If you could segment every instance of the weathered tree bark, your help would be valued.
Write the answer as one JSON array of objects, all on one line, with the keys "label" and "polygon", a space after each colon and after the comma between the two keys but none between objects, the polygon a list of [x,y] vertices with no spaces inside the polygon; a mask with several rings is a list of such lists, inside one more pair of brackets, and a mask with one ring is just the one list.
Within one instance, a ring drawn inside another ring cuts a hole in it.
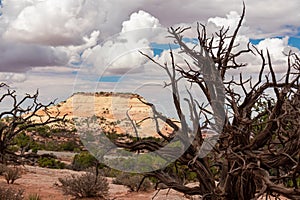
[{"label": "weathered tree bark", "polygon": [[[175,43],[179,45],[183,53],[190,57],[192,62],[186,61],[186,66],[177,66],[172,50],[170,50],[171,66],[161,64],[149,56],[142,53],[166,72],[170,79],[170,83],[165,86],[170,87],[173,93],[172,99],[175,106],[180,126],[178,126],[169,119],[156,111],[151,103],[143,102],[153,108],[153,119],[165,121],[169,126],[173,127],[175,134],[180,134],[188,137],[191,132],[197,135],[184,154],[176,160],[182,165],[188,168],[187,173],[194,172],[199,185],[192,187],[187,186],[185,181],[179,181],[178,176],[171,174],[165,169],[147,173],[146,175],[155,177],[168,187],[189,195],[201,195],[203,199],[215,199],[244,200],[257,199],[264,194],[271,196],[277,196],[281,195],[293,199],[300,199],[300,177],[300,92],[299,86],[300,78],[300,60],[297,54],[290,52],[287,56],[288,63],[286,67],[286,73],[280,77],[274,71],[269,52],[260,51],[249,44],[245,50],[235,51],[237,35],[245,15],[245,5],[240,20],[232,35],[228,35],[229,29],[223,28],[208,39],[205,26],[198,24],[198,41],[201,47],[198,51],[194,48],[190,48],[183,40],[183,34],[188,28],[170,28],[169,32]],[[243,74],[228,80],[227,74],[228,70],[234,70],[246,66],[246,63],[238,63],[236,58],[249,53],[261,57],[261,68],[256,82],[252,79],[244,79]],[[179,80],[183,80],[200,89],[207,100],[211,109],[199,104],[197,100],[190,94],[189,99],[184,99],[189,105],[190,117],[192,127],[188,127],[187,118],[183,113],[178,84]],[[219,132],[219,138],[212,151],[205,157],[198,156],[204,141],[202,137],[203,129],[208,127],[199,125],[199,115],[213,116],[213,123],[208,116],[206,123]],[[132,143],[115,143],[119,146],[134,151],[142,150],[155,151],[164,146],[163,142],[152,140],[140,140]],[[166,136],[158,132],[162,137],[162,141],[171,141],[174,135]]]}]

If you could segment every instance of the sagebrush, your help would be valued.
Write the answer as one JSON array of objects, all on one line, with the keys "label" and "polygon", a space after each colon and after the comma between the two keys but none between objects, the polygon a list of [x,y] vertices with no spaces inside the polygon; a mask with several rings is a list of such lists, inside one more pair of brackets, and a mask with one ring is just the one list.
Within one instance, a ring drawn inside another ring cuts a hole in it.
[{"label": "sagebrush", "polygon": [[5,179],[6,180],[8,184],[13,184],[15,181],[16,180],[20,178],[21,178],[21,173],[19,168],[15,167],[6,167],[6,168],[3,174]]},{"label": "sagebrush", "polygon": [[67,177],[63,178],[59,178],[59,182],[62,184],[62,188],[65,194],[71,195],[77,198],[94,197],[106,198],[108,195],[109,186],[108,182],[106,178],[93,172],[86,172],[83,174],[79,175],[75,175],[73,174]]},{"label": "sagebrush", "polygon": [[126,173],[122,173],[118,175],[117,175],[113,182],[115,184],[123,185],[127,187],[132,191],[147,191],[151,189],[153,189],[153,185],[151,181],[149,179],[145,178],[141,175]]}]

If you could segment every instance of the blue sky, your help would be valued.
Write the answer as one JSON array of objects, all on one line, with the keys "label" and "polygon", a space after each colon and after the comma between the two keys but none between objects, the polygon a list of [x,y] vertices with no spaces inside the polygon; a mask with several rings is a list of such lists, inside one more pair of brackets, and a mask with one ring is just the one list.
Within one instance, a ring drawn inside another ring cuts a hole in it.
[{"label": "blue sky", "polygon": [[154,56],[160,56],[163,51],[168,50],[171,48],[171,49],[175,49],[179,48],[179,46],[175,44],[163,44],[155,43],[151,43],[150,45],[153,52]]},{"label": "blue sky", "polygon": [[290,45],[299,49],[300,49],[300,36],[296,37],[290,37],[289,40],[289,45]]},{"label": "blue sky", "polygon": [[101,78],[100,76],[99,82],[118,82],[120,80],[121,76],[102,76]]}]

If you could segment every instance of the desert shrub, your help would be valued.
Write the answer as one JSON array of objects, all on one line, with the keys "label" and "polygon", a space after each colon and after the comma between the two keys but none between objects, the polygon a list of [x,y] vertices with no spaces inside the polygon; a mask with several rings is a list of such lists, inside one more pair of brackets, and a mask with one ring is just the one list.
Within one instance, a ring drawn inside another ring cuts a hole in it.
[{"label": "desert shrub", "polygon": [[19,134],[13,139],[13,144],[15,145],[10,146],[9,149],[14,152],[21,150],[22,153],[29,151],[31,148],[32,150],[32,152],[37,152],[38,148],[39,150],[40,148],[39,144],[35,141],[29,136],[24,133],[26,132],[23,132]]},{"label": "desert shrub", "polygon": [[76,141],[70,141],[58,143],[57,141],[48,141],[48,142],[44,144],[42,143],[38,144],[37,149],[40,149],[48,151],[77,151],[81,149],[81,145],[76,143]]},{"label": "desert shrub", "polygon": [[50,132],[50,127],[48,126],[40,126],[35,128],[37,133],[41,136],[46,138],[50,137],[51,133]]},{"label": "desert shrub", "polygon": [[108,192],[109,188],[108,182],[106,178],[99,175],[97,177],[96,174],[92,172],[87,172],[85,173],[80,175],[76,175],[72,174],[73,175],[63,178],[59,178],[59,182],[62,184],[62,188],[65,194],[71,195],[77,198],[92,197],[99,197],[104,198],[108,196]]},{"label": "desert shrub", "polygon": [[32,151],[32,152],[36,152],[41,149],[41,147],[40,143],[39,143],[36,141],[32,140],[30,143],[30,146],[29,146]]},{"label": "desert shrub", "polygon": [[32,149],[32,153],[37,153],[39,149],[38,147],[33,147]]},{"label": "desert shrub", "polygon": [[[139,188],[139,191],[145,191],[149,190],[153,188],[153,186],[152,182],[148,179],[143,179],[143,176],[141,175],[126,173],[122,173],[118,175],[117,175],[115,179],[113,181],[114,184],[123,185],[127,187],[132,191],[138,191]],[[142,183],[142,180],[144,181]]]},{"label": "desert shrub", "polygon": [[23,148],[29,145],[29,144],[31,140],[30,136],[27,135],[23,132],[19,134],[14,138],[14,143],[21,148]]},{"label": "desert shrub", "polygon": [[21,178],[21,176],[19,168],[15,167],[11,168],[13,167],[6,167],[6,168],[3,174],[5,179],[6,180],[8,184],[13,184],[15,181],[16,180],[20,178]]},{"label": "desert shrub", "polygon": [[61,169],[65,168],[65,164],[59,161],[54,158],[50,158],[44,157],[43,158],[39,158],[38,161],[38,165],[41,167],[56,169]]},{"label": "desert shrub", "polygon": [[42,198],[38,195],[40,194],[31,194],[28,196],[28,200],[41,200]]},{"label": "desert shrub", "polygon": [[10,188],[0,188],[0,199],[3,200],[22,200],[23,198],[23,190],[17,190]]},{"label": "desert shrub", "polygon": [[91,167],[94,167],[97,162],[97,159],[92,155],[88,152],[82,152],[79,154],[75,155],[73,160],[72,163],[72,169],[75,170],[79,171],[84,170]]},{"label": "desert shrub", "polygon": [[108,167],[104,166],[106,167],[104,167],[101,169],[101,173],[106,177],[116,177],[120,174],[122,173],[122,172],[112,168]]},{"label": "desert shrub", "polygon": [[55,141],[49,141],[42,147],[44,150],[51,151],[62,151],[62,149],[60,145]]},{"label": "desert shrub", "polygon": [[61,144],[61,146],[62,150],[67,151],[74,151],[74,149],[77,149],[81,147],[75,142],[77,141],[68,141]]},{"label": "desert shrub", "polygon": [[52,129],[47,125],[44,126],[32,127],[31,127],[27,129],[28,132],[32,132],[36,133],[40,136],[46,138],[50,137],[51,133],[50,130]]}]

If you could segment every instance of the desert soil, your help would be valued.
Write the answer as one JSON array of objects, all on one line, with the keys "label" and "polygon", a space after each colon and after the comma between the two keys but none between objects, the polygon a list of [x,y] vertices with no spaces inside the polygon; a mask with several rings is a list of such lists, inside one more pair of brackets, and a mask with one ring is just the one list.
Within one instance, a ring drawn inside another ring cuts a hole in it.
[{"label": "desert soil", "polygon": [[[17,189],[24,189],[24,196],[26,197],[30,194],[39,194],[42,200],[69,200],[73,199],[72,196],[64,195],[59,185],[58,178],[67,176],[68,175],[81,173],[75,171],[64,169],[51,169],[29,166],[26,165],[22,167],[22,176],[20,179],[16,180],[14,184],[8,186],[4,178],[2,176],[0,179],[0,186],[11,187]],[[125,186],[112,184],[112,180],[113,179],[109,178],[110,187],[109,191],[110,195],[110,199],[121,200],[132,200],[141,199],[145,200],[150,199],[155,195],[156,191],[144,192],[130,192]],[[154,199],[157,200],[181,200],[186,199],[183,195],[173,190],[161,190],[158,194]]]},{"label": "desert soil", "polygon": [[[31,194],[39,194],[42,200],[70,200],[75,199],[71,196],[65,195],[59,186],[58,178],[67,176],[71,174],[76,174],[83,173],[75,171],[64,169],[52,169],[30,166],[26,165],[22,167],[22,177],[13,184],[8,185],[3,177],[0,177],[0,187],[11,187],[15,189],[20,189],[24,190],[24,196],[27,197]],[[184,195],[180,193],[173,190],[168,191],[167,189],[162,190],[156,195],[157,191],[141,192],[130,192],[125,186],[112,184],[112,178],[108,178],[109,182],[109,195],[110,193],[109,200],[150,200],[155,196],[154,200],[187,200]],[[286,198],[280,197],[281,200],[289,200]],[[266,199],[264,196],[258,199],[261,200]],[[273,200],[276,199],[272,197],[267,199]],[[85,199],[86,200],[94,200],[93,198]]]}]

